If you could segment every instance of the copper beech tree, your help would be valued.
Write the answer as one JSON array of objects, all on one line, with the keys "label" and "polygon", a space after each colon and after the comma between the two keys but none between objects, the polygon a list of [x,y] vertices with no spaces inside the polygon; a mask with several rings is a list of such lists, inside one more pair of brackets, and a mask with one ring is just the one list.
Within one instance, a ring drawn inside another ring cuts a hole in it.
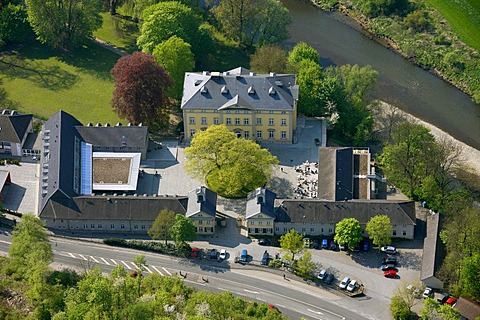
[{"label": "copper beech tree", "polygon": [[149,54],[141,52],[134,53],[120,58],[112,70],[111,73],[114,79],[115,88],[111,103],[114,110],[119,117],[126,119],[130,122],[135,124],[142,123],[152,127],[159,127],[164,126],[169,122],[170,106],[170,102],[165,92],[168,88],[172,86],[172,80],[170,76],[156,61],[155,57]]}]

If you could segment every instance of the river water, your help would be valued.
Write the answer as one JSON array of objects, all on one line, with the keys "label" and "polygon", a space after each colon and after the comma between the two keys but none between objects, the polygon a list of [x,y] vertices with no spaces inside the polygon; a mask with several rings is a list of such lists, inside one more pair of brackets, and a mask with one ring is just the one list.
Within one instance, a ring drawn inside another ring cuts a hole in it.
[{"label": "river water", "polygon": [[289,28],[291,45],[303,40],[318,51],[323,65],[331,63],[338,65],[346,64],[371,65],[379,74],[378,83],[373,93],[373,97],[384,101],[398,107],[406,112],[434,125],[459,140],[475,148],[480,150],[480,108],[473,103],[469,96],[430,73],[414,65],[395,52],[386,48],[358,31],[358,27],[355,22],[338,13],[326,13],[305,2],[298,0],[280,0],[289,9],[293,21]]}]

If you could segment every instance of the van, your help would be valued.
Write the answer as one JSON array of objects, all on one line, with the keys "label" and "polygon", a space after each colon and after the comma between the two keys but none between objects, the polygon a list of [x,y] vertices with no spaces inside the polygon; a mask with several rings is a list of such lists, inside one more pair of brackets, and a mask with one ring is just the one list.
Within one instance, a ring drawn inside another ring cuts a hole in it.
[{"label": "van", "polygon": [[240,261],[243,262],[247,262],[247,260],[248,254],[246,249],[243,249],[241,252]]},{"label": "van", "polygon": [[266,249],[265,252],[263,254],[261,262],[262,265],[268,265],[268,262],[270,258],[268,253]]}]

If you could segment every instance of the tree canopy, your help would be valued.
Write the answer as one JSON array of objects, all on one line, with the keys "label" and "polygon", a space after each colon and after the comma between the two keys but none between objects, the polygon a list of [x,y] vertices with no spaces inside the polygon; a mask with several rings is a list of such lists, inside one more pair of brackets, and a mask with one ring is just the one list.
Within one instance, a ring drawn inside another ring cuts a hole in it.
[{"label": "tree canopy", "polygon": [[165,240],[166,245],[170,235],[170,230],[174,223],[175,223],[175,219],[176,213],[171,210],[167,209],[162,209],[156,218],[152,226],[148,231],[148,233],[153,239],[158,240]]},{"label": "tree canopy", "polygon": [[28,21],[28,16],[26,8],[23,5],[10,2],[0,5],[0,48],[2,47],[2,43],[6,43],[25,40],[33,35],[31,27]]},{"label": "tree canopy", "polygon": [[267,149],[262,149],[255,141],[235,137],[234,133],[230,132],[225,125],[212,125],[207,128],[207,130],[196,133],[191,142],[190,147],[186,148],[185,152],[187,161],[186,160],[185,169],[190,175],[206,182],[211,189],[226,197],[244,197],[251,191],[266,184],[270,179],[273,173],[273,166],[278,164],[278,160],[275,156],[271,155]]},{"label": "tree canopy", "polygon": [[172,98],[181,99],[183,88],[183,84],[185,73],[194,69],[194,63],[195,61],[193,53],[191,51],[191,46],[182,39],[176,36],[172,36],[167,40],[157,45],[154,49],[152,54],[156,58],[158,63],[168,72],[173,82],[172,88],[167,90],[167,92]]},{"label": "tree canopy", "polygon": [[335,231],[334,241],[338,243],[347,245],[349,249],[354,249],[360,242],[363,239],[362,234],[362,229],[360,224],[358,220],[354,218],[345,218],[336,224]]},{"label": "tree canopy", "polygon": [[296,269],[301,275],[306,276],[310,275],[312,271],[313,271],[315,267],[315,263],[312,261],[311,252],[307,250],[298,260],[297,267]]},{"label": "tree canopy", "polygon": [[375,246],[381,247],[391,243],[392,228],[391,224],[390,219],[387,215],[376,215],[370,219],[366,226],[366,231],[368,232],[369,236]]},{"label": "tree canopy", "polygon": [[290,72],[297,72],[301,62],[304,60],[308,60],[313,62],[319,65],[319,54],[315,49],[304,42],[298,42],[290,52],[288,55],[287,64]]},{"label": "tree canopy", "polygon": [[279,0],[224,0],[212,10],[224,34],[231,39],[238,42],[242,46],[247,47],[251,47],[255,44],[260,46],[266,44],[277,44],[288,38],[287,26],[291,23],[291,19],[287,10]]},{"label": "tree canopy", "polygon": [[97,0],[25,0],[29,21],[37,37],[42,43],[46,43],[57,49],[70,49],[78,47],[92,38],[93,32],[100,28],[102,23],[102,19],[100,15],[101,7],[101,1]]},{"label": "tree canopy", "polygon": [[286,71],[286,63],[287,55],[287,51],[278,45],[266,45],[257,49],[251,57],[250,62],[250,68],[254,71],[260,73],[270,73],[268,72],[285,73]]},{"label": "tree canopy", "polygon": [[194,241],[197,236],[194,223],[188,218],[178,213],[175,217],[175,221],[169,230],[170,231],[170,235],[175,242],[176,243],[180,243],[190,241]]},{"label": "tree canopy", "polygon": [[172,84],[172,80],[166,71],[157,63],[152,55],[141,52],[134,53],[120,58],[114,67],[111,71],[115,84],[115,88],[111,103],[118,116],[126,119],[130,122],[136,124],[142,123],[151,126],[163,126],[167,124],[169,120],[170,108],[170,102],[165,92]]},{"label": "tree canopy", "polygon": [[292,259],[294,262],[295,258],[295,255],[299,253],[303,252],[304,248],[303,241],[303,235],[302,235],[295,231],[295,229],[291,229],[289,232],[281,236],[279,240],[280,246],[282,250],[287,252],[291,254],[292,255]]}]

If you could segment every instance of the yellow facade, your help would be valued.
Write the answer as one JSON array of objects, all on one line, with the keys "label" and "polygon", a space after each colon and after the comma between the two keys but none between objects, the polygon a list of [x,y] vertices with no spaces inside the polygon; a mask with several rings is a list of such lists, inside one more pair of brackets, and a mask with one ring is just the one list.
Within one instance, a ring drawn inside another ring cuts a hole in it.
[{"label": "yellow facade", "polygon": [[215,218],[209,215],[203,213],[199,213],[197,214],[189,217],[189,219],[194,223],[197,234],[202,235],[209,235],[214,234],[215,230],[215,226],[216,222]]},{"label": "yellow facade", "polygon": [[263,214],[259,214],[252,217],[246,218],[246,224],[248,235],[274,235],[274,218]]},{"label": "yellow facade", "polygon": [[209,126],[213,124],[224,124],[239,137],[250,139],[260,142],[269,143],[267,142],[278,143],[292,143],[293,136],[293,132],[296,128],[296,102],[293,111],[248,110],[241,108],[235,108],[224,110],[209,110],[183,109],[185,128],[185,139],[190,140],[197,131],[205,130]]}]

